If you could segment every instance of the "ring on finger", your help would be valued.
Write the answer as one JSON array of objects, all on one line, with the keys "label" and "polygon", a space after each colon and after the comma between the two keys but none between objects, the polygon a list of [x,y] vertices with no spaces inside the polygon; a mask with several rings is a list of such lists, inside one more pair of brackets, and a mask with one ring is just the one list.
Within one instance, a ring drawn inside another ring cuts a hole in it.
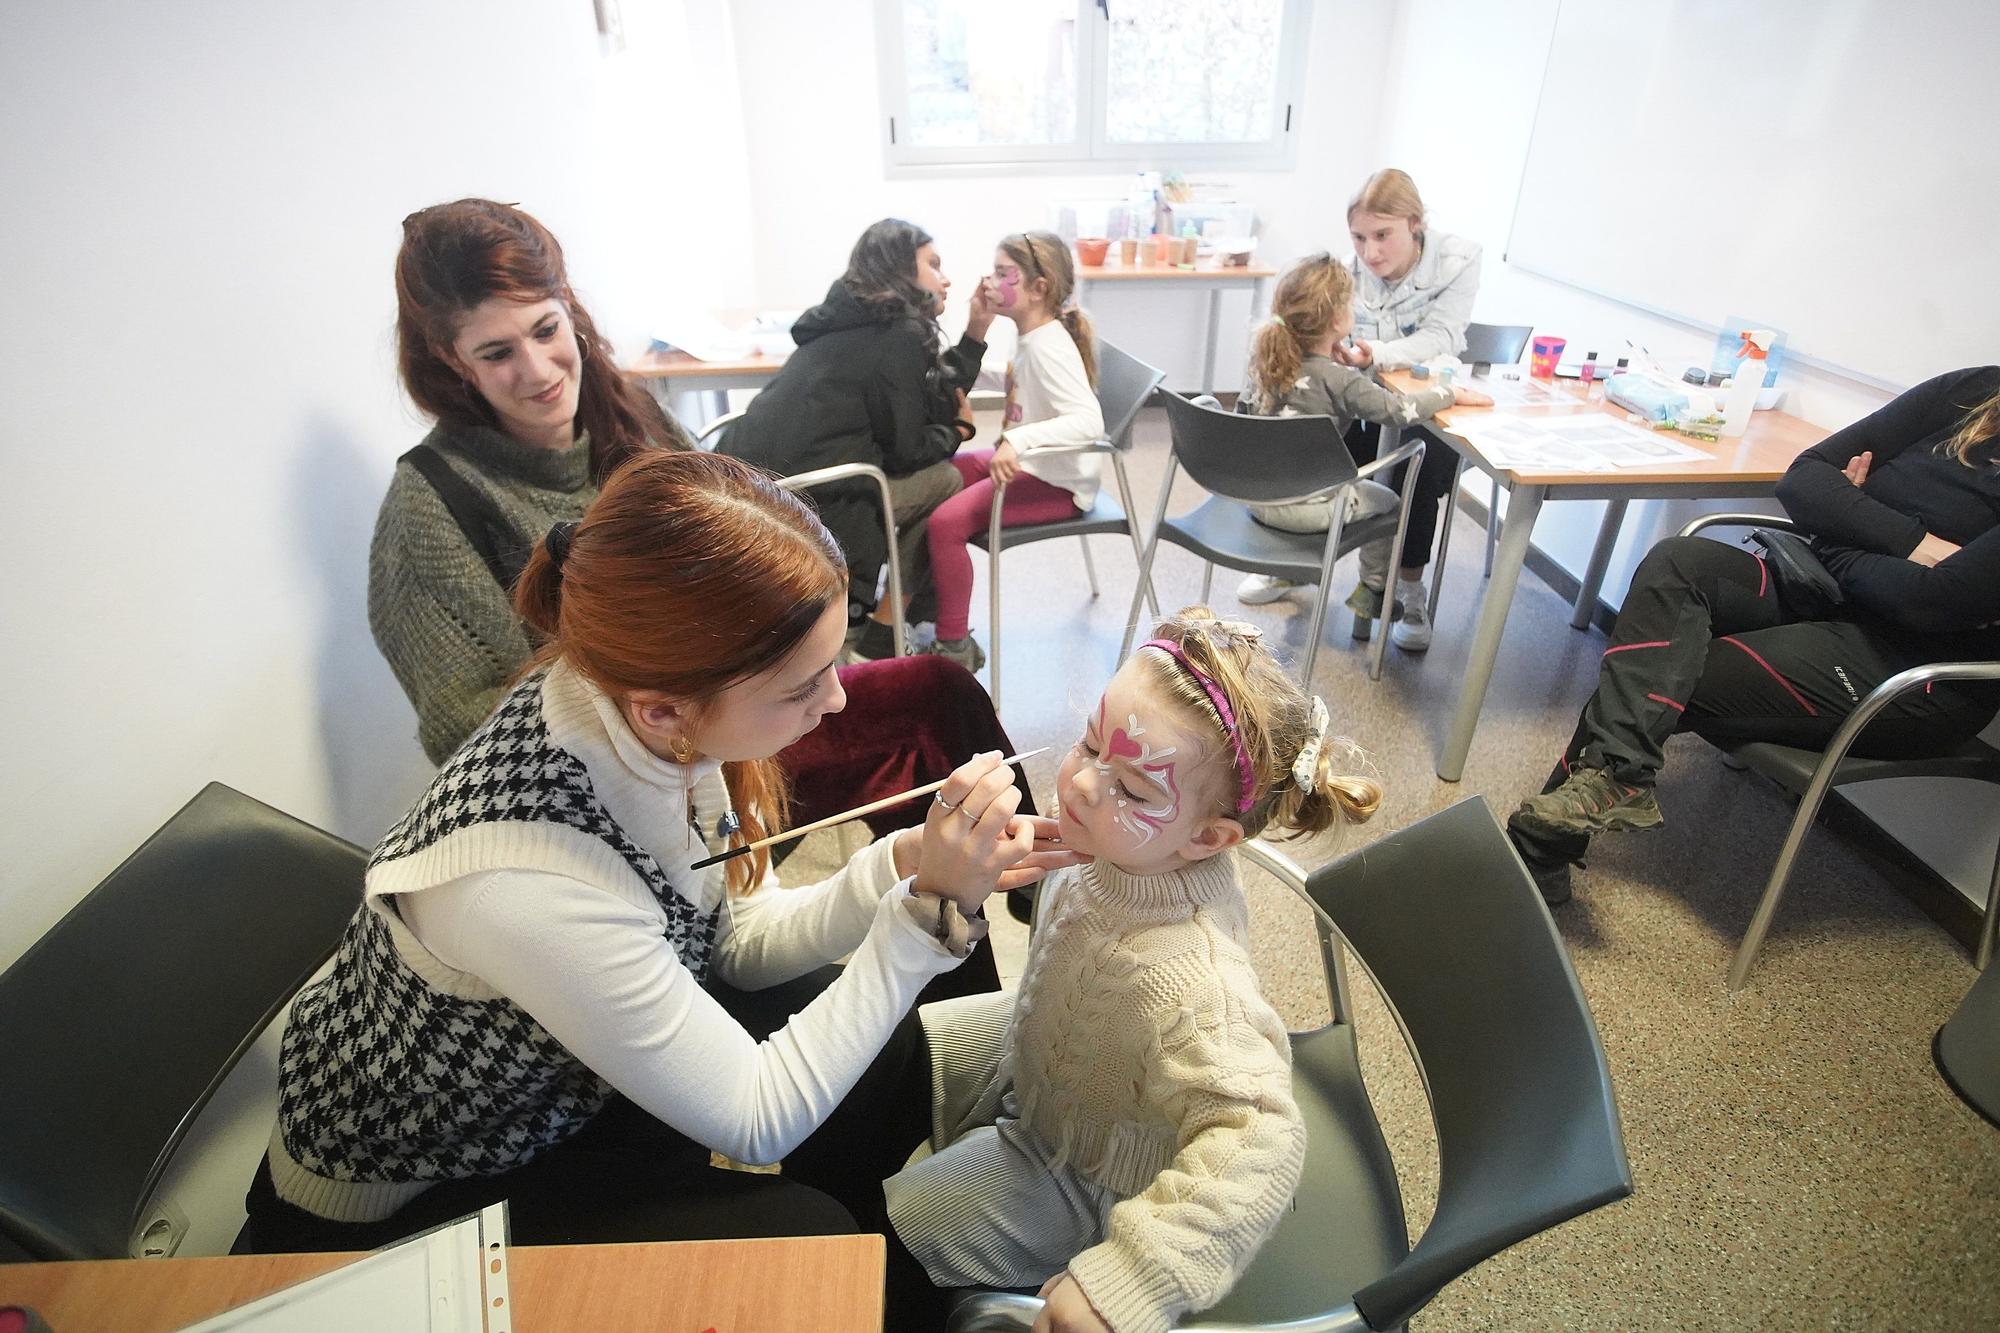
[{"label": "ring on finger", "polygon": [[946,800],[940,790],[934,797],[935,804],[948,811],[953,811],[957,810],[962,802],[956,803]]}]

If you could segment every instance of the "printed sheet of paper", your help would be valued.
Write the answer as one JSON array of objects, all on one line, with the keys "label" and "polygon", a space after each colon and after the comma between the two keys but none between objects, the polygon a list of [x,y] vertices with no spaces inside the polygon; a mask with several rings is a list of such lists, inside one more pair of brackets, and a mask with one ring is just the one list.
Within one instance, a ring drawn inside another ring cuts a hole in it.
[{"label": "printed sheet of paper", "polygon": [[350,1333],[361,1328],[373,1333],[509,1333],[513,1312],[507,1299],[506,1214],[504,1203],[366,1256],[344,1266],[186,1328],[181,1333]]},{"label": "printed sheet of paper", "polygon": [[1493,465],[1511,470],[1601,472],[1707,459],[1709,455],[1680,441],[1597,411],[1583,415],[1538,417],[1498,416],[1488,419],[1456,423],[1454,429],[1476,447]]}]

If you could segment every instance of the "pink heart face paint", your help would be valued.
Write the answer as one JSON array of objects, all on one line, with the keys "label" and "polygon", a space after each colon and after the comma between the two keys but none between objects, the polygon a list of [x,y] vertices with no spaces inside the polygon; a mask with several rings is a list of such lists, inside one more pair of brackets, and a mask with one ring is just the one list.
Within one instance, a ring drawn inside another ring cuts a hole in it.
[{"label": "pink heart face paint", "polygon": [[1001,310],[1012,310],[1019,302],[1023,273],[1020,267],[1008,260],[1003,250],[997,259],[993,273],[988,282],[993,301]]},{"label": "pink heart face paint", "polygon": [[1113,790],[1125,793],[1116,799],[1114,822],[1137,838],[1139,847],[1151,842],[1180,813],[1180,794],[1171,757],[1177,752],[1174,746],[1155,747],[1140,738],[1146,734],[1136,714],[1128,714],[1126,726],[1115,730],[1097,767],[1110,781],[1118,782],[1111,760],[1125,759],[1156,783],[1156,789],[1149,792],[1143,782],[1138,790],[1150,799],[1145,803],[1124,784],[1117,784]]}]

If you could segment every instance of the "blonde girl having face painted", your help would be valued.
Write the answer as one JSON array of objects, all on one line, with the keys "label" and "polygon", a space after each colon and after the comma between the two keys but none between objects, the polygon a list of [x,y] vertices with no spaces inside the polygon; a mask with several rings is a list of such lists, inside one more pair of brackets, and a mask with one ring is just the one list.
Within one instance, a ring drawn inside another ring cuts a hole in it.
[{"label": "blonde girl having face painted", "polygon": [[[1323,252],[1303,258],[1283,275],[1274,294],[1270,320],[1257,331],[1237,410],[1259,415],[1331,417],[1343,437],[1356,421],[1407,428],[1452,405],[1491,405],[1491,397],[1464,387],[1427,387],[1405,397],[1338,359],[1337,347],[1353,328],[1354,281],[1348,269]],[[1394,537],[1384,537],[1359,548],[1360,579],[1346,603],[1355,616],[1354,638],[1366,639],[1375,619],[1382,615]],[[1321,500],[1295,504],[1250,506],[1253,518],[1273,528],[1296,533],[1323,533],[1331,526],[1332,501]],[[1361,482],[1346,495],[1348,522],[1393,511],[1399,492],[1378,482]],[[1239,585],[1238,599],[1247,604],[1271,603],[1298,585],[1288,580],[1253,573]],[[1390,616],[1401,613],[1401,597]]]},{"label": "blonde girl having face painted", "polygon": [[977,671],[986,656],[968,630],[973,571],[967,541],[987,532],[993,493],[1003,487],[1002,526],[1014,527],[1058,521],[1088,510],[1096,498],[1102,456],[1069,451],[1101,437],[1104,423],[1095,394],[1096,358],[1090,322],[1074,304],[1075,271],[1069,248],[1053,232],[1035,231],[1005,237],[995,253],[993,274],[982,281],[984,304],[1015,323],[1019,337],[1008,375],[1004,433],[994,449],[962,451],[952,459],[964,480],[963,489],[933,512],[928,522],[928,547],[938,602],[935,651]]},{"label": "blonde girl having face painted", "polygon": [[1302,1170],[1306,1135],[1290,1090],[1290,1050],[1282,1022],[1262,996],[1247,951],[1247,912],[1232,850],[1243,838],[1274,829],[1297,836],[1368,818],[1382,799],[1375,781],[1344,774],[1352,748],[1327,735],[1327,708],[1288,677],[1249,625],[1220,621],[1196,606],[1161,624],[1114,676],[1058,772],[1059,828],[1066,848],[1093,859],[1044,880],[1028,965],[1012,1005],[1006,996],[928,1006],[922,1013],[934,1058],[934,1155],[885,1182],[889,1213],[900,1241],[891,1264],[918,1265],[937,1286],[1040,1287],[1048,1304],[1038,1329],[1156,1333],[1217,1302],[1241,1275],[1288,1205]]}]

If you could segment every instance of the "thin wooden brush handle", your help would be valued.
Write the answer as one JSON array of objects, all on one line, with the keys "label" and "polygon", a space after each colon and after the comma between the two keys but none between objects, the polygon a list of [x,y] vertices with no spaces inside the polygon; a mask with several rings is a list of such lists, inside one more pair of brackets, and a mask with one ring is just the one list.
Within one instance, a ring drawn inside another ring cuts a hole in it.
[{"label": "thin wooden brush handle", "polygon": [[[756,850],[798,838],[819,830],[850,821],[939,791],[951,779],[947,777],[813,822],[694,862],[690,869],[700,869],[748,854]],[[1047,746],[1002,759],[1002,765],[1012,767],[1046,752]]]}]

